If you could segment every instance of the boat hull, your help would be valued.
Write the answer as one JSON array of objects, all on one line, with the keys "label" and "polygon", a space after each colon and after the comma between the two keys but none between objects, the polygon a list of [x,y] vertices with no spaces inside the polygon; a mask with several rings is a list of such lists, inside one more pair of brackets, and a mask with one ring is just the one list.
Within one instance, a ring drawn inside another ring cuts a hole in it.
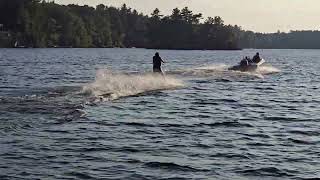
[{"label": "boat hull", "polygon": [[256,71],[260,65],[264,64],[265,62],[264,58],[263,60],[262,58],[259,62],[255,63],[250,63],[247,65],[241,65],[241,63],[238,65],[233,66],[227,69],[229,70],[238,71],[245,72],[249,72]]},{"label": "boat hull", "polygon": [[255,64],[251,64],[246,66],[239,65],[233,66],[229,68],[229,70],[238,71],[245,72],[249,72],[256,71],[258,67],[259,66]]}]

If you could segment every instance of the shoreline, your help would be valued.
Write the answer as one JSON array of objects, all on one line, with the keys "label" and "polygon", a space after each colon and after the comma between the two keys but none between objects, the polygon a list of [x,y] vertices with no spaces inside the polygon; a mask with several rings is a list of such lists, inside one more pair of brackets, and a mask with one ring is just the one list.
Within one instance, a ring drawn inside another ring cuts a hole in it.
[{"label": "shoreline", "polygon": [[186,51],[240,51],[248,49],[267,50],[320,50],[320,48],[247,48],[229,49],[197,49],[179,48],[175,49],[171,48],[141,48],[119,47],[35,47],[0,47],[0,49],[138,49],[157,50],[167,50]]}]

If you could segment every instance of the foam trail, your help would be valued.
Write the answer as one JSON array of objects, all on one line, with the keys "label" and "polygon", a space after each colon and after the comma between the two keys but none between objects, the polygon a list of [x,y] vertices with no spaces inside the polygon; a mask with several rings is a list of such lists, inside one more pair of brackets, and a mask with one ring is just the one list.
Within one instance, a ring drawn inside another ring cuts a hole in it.
[{"label": "foam trail", "polygon": [[215,64],[211,65],[207,65],[199,67],[190,68],[173,71],[170,71],[169,74],[187,75],[194,76],[210,76],[218,73],[218,74],[223,72],[227,70],[227,65],[223,64]]},{"label": "foam trail", "polygon": [[277,73],[281,72],[281,70],[270,65],[262,65],[264,66],[259,66],[259,69],[258,67],[257,72],[264,75],[269,74]]},{"label": "foam trail", "polygon": [[272,74],[281,72],[280,70],[270,65],[261,65],[263,66],[259,66],[255,71],[242,72],[238,71],[233,71],[231,72],[245,75],[252,76],[263,79],[264,77],[264,75]]},{"label": "foam trail", "polygon": [[210,64],[212,65],[201,66],[203,67],[194,68],[197,70],[209,70],[222,71],[227,70],[227,67],[229,67],[225,64]]},{"label": "foam trail", "polygon": [[225,64],[212,64],[210,65],[206,65],[199,67],[191,68],[184,70],[177,71],[173,71],[173,73],[178,74],[194,76],[199,76],[220,78],[224,77],[235,78],[235,79],[241,77],[251,76],[259,78],[264,78],[263,74],[257,71],[247,72],[233,71],[229,71],[228,68],[229,66]]},{"label": "foam trail", "polygon": [[270,74],[279,73],[280,71],[280,70],[270,65],[261,65],[263,66],[259,66],[255,71],[241,72],[237,71],[240,73],[249,75],[257,77],[263,79],[265,74],[266,75]]},{"label": "foam trail", "polygon": [[254,77],[262,79],[264,78],[263,74],[258,73],[260,72],[255,71],[245,72],[237,71],[233,71],[231,72],[235,75],[244,76],[242,75],[249,77]]},{"label": "foam trail", "polygon": [[93,96],[99,98],[99,100],[114,100],[123,97],[130,96],[152,91],[169,89],[173,89],[184,86],[182,81],[169,76],[165,77],[161,75],[149,74],[132,74],[114,73],[110,71],[106,70],[98,70],[96,78],[94,82],[83,87],[83,92],[88,93]]}]

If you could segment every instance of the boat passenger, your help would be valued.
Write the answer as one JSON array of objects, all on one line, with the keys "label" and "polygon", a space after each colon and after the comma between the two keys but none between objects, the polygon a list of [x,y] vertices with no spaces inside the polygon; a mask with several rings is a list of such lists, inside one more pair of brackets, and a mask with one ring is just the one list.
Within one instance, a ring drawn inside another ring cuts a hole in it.
[{"label": "boat passenger", "polygon": [[241,59],[240,66],[248,66],[249,64],[246,56],[242,61]]},{"label": "boat passenger", "polygon": [[252,59],[253,62],[255,63],[259,63],[261,60],[259,53],[257,52],[256,54]]},{"label": "boat passenger", "polygon": [[245,57],[248,62],[248,64],[251,64],[252,63],[252,59],[251,59],[247,56]]}]

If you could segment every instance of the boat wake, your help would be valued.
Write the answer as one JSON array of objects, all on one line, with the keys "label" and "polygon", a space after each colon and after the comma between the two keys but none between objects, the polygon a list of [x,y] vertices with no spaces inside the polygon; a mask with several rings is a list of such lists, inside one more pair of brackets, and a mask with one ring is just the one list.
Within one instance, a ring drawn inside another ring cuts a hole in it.
[{"label": "boat wake", "polygon": [[273,74],[281,72],[281,70],[277,68],[270,65],[262,65],[261,67],[260,65],[256,71],[257,72],[260,74],[264,75]]},{"label": "boat wake", "polygon": [[180,69],[172,71],[168,71],[167,74],[177,75],[190,76],[210,76],[218,74],[220,74],[227,71],[228,66],[224,64],[213,64],[211,65],[206,65],[198,67],[188,68],[184,69]]},{"label": "boat wake", "polygon": [[98,70],[95,81],[82,87],[82,92],[94,97],[95,101],[105,101],[114,100],[123,97],[132,96],[149,92],[154,91],[174,89],[184,86],[183,82],[170,76],[171,75],[166,76],[151,74],[126,74],[117,72],[113,72],[109,70]]},{"label": "boat wake", "polygon": [[206,65],[194,68],[190,68],[183,70],[178,70],[166,72],[169,74],[180,75],[187,76],[212,77],[218,77],[216,78],[223,77],[233,77],[236,79],[243,77],[247,77],[264,78],[264,75],[266,75],[280,72],[280,70],[270,65],[264,65],[260,66],[254,71],[242,72],[240,71],[228,70],[229,66],[225,64],[214,64],[210,65]]}]

